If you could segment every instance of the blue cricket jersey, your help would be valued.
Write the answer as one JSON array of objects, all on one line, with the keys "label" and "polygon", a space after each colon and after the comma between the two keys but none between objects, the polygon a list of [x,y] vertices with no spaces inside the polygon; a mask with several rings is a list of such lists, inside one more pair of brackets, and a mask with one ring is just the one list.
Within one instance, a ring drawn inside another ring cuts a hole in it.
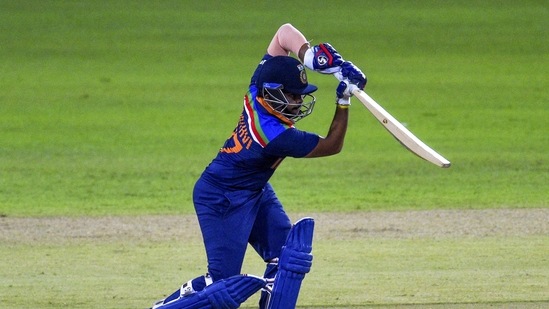
[{"label": "blue cricket jersey", "polygon": [[[261,190],[266,184],[278,166],[285,157],[303,157],[310,153],[317,145],[320,137],[315,134],[299,130],[294,125],[293,121],[273,111],[268,104],[261,98],[257,97],[258,91],[255,85],[255,80],[258,70],[256,70],[250,84],[249,90],[244,97],[244,106],[237,125],[232,134],[226,141],[216,157],[204,171],[202,178],[211,184],[221,189],[236,190]],[[267,55],[263,59],[267,59],[271,56]]]}]

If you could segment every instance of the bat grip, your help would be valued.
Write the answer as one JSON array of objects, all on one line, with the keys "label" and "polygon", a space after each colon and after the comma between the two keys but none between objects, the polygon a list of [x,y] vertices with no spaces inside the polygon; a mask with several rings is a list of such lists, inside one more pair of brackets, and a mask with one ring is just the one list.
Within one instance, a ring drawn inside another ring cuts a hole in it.
[{"label": "bat grip", "polygon": [[349,92],[355,95],[357,95],[358,92],[356,91],[361,91],[358,87],[358,86],[350,82],[347,78],[344,78],[340,71],[339,72],[333,73],[333,76],[340,81],[345,81],[349,86]]},{"label": "bat grip", "polygon": [[361,91],[359,87],[357,85],[350,83],[349,84],[349,90],[352,94],[356,95],[357,93],[357,92]]}]

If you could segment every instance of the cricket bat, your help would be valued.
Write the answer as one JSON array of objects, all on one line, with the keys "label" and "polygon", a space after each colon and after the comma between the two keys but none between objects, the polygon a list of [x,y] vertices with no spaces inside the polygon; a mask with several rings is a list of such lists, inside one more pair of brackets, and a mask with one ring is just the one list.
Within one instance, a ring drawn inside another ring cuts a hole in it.
[{"label": "cricket bat", "polygon": [[367,94],[357,87],[353,87],[352,92],[360,101],[395,138],[407,149],[421,158],[438,166],[443,168],[447,168],[451,166],[450,162],[424,143],[405,127]]}]

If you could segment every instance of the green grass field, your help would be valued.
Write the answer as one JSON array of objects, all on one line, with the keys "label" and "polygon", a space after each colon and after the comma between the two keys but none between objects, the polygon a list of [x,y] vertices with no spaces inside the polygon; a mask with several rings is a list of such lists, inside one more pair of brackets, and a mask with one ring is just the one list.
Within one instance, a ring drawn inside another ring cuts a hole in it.
[{"label": "green grass field", "polygon": [[[369,79],[367,92],[425,142],[453,162],[451,169],[440,169],[412,155],[398,144],[358,102],[354,103],[344,151],[337,156],[311,160],[286,159],[271,181],[289,213],[324,213],[488,209],[544,209],[549,207],[549,94],[549,10],[545,1],[284,1],[272,2],[232,1],[0,1],[0,219],[124,216],[193,215],[191,193],[194,182],[235,126],[249,78],[278,26],[290,21],[315,43],[327,41],[366,72]],[[549,269],[547,261],[549,234],[535,236],[459,238],[441,242],[429,237],[414,240],[356,239],[337,243],[321,240],[316,244],[314,272],[306,281],[300,303],[303,307],[438,306],[454,304],[500,306],[549,304]],[[204,270],[200,240],[193,239],[189,250],[182,240],[124,242],[22,242],[1,238],[0,307],[28,308],[27,298],[37,308],[142,308],[176,285]],[[300,129],[326,134],[333,112],[333,100],[336,81],[332,77],[309,73],[309,81],[319,86],[315,113],[297,124]],[[337,297],[330,293],[330,282],[356,282],[353,288]],[[466,248],[485,248],[483,263]],[[339,269],[338,255],[350,259],[348,268]],[[357,248],[370,248],[375,254],[356,253]],[[421,253],[431,254],[432,259],[424,262]],[[451,254],[459,263],[445,263]]]}]

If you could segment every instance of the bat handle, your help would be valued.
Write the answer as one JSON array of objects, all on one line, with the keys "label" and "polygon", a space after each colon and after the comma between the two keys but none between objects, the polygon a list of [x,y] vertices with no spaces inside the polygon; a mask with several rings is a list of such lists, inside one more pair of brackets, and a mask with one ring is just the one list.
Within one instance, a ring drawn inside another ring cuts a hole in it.
[{"label": "bat handle", "polygon": [[352,94],[356,95],[361,91],[360,89],[357,85],[350,83],[349,84],[349,90]]},{"label": "bat handle", "polygon": [[333,73],[333,76],[340,81],[345,81],[349,86],[349,92],[355,95],[357,95],[357,91],[361,91],[358,87],[357,85],[350,83],[350,81],[346,78],[344,78],[341,72],[335,72],[337,73]]}]

